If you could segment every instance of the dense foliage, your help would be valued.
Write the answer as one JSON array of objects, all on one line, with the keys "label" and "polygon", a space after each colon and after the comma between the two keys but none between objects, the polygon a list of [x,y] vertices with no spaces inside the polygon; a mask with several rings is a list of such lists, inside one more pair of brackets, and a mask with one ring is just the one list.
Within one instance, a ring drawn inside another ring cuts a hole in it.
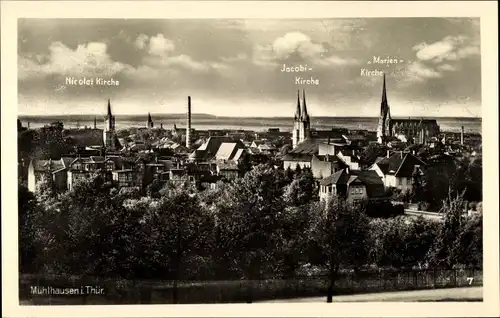
[{"label": "dense foliage", "polygon": [[463,217],[463,196],[448,198],[444,204],[445,220],[441,222],[420,218],[416,220],[401,216],[383,219],[369,217],[364,205],[352,206],[335,197],[330,203],[318,202],[316,189],[308,168],[299,173],[275,169],[266,164],[255,167],[242,178],[230,183],[219,183],[216,189],[200,191],[187,185],[167,186],[159,190],[151,189],[145,197],[138,191],[118,191],[98,176],[77,183],[71,191],[58,194],[53,191],[49,181],[41,182],[34,195],[23,184],[19,184],[19,240],[21,272],[84,276],[117,276],[128,279],[155,278],[178,280],[195,279],[256,279],[297,276],[297,270],[305,265],[315,265],[327,270],[333,283],[338,271],[348,269],[357,270],[367,266],[409,268],[428,267],[482,266],[482,216]]}]

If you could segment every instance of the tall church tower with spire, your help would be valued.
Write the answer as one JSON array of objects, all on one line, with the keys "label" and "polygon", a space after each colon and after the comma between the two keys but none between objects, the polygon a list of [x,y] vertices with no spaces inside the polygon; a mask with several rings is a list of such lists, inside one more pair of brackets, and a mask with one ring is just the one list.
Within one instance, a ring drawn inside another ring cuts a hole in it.
[{"label": "tall church tower with spire", "polygon": [[392,136],[392,128],[391,121],[390,110],[387,99],[386,84],[385,72],[383,78],[383,82],[382,95],[380,115],[377,130],[377,138],[379,145],[385,142],[386,138]]},{"label": "tall church tower with spire", "polygon": [[116,134],[115,131],[115,116],[112,115],[111,108],[110,99],[108,99],[107,114],[105,120],[105,126],[103,132],[103,137],[104,145],[107,151],[114,151],[116,150],[115,139]]},{"label": "tall church tower with spire", "polygon": [[304,141],[305,139],[309,138],[310,132],[310,118],[307,111],[306,99],[305,94],[305,89],[303,92],[302,106],[300,100],[300,89],[297,94],[297,104],[296,111],[294,117],[294,122],[292,136],[292,144],[294,149],[299,143]]},{"label": "tall church tower with spire", "polygon": [[152,128],[154,127],[154,122],[153,124],[152,118],[149,112],[148,115],[147,128],[151,129]]}]

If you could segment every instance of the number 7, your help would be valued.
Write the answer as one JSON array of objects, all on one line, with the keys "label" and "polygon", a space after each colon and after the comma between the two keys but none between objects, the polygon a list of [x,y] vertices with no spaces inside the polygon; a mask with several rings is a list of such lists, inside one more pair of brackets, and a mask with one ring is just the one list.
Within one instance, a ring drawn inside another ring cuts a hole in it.
[{"label": "number 7", "polygon": [[474,279],[473,277],[467,277],[467,281],[469,282],[469,286],[470,284],[471,286]]}]

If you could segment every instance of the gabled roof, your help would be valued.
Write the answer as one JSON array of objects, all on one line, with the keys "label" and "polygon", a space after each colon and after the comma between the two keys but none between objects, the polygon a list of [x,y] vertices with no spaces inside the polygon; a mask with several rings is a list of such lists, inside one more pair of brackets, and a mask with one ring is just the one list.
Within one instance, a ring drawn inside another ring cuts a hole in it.
[{"label": "gabled roof", "polygon": [[320,183],[322,185],[343,184],[346,184],[349,176],[346,173],[344,169],[342,169],[327,177],[321,180]]},{"label": "gabled roof", "polygon": [[351,170],[347,173],[345,169],[343,169],[336,172],[328,177],[321,180],[320,183],[322,185],[330,185],[334,184],[339,185],[349,185],[355,183],[360,183],[364,184],[367,190],[367,193],[370,198],[377,197],[381,197],[385,196],[385,190],[384,185],[382,179],[378,176],[376,172],[372,170],[365,171],[359,170]]},{"label": "gabled roof", "polygon": [[262,140],[254,140],[253,143],[254,144],[257,146],[262,145],[260,144],[264,144],[264,141]]},{"label": "gabled roof", "polygon": [[319,151],[319,144],[313,141],[314,140],[307,139],[299,144],[288,153],[291,154],[305,154],[310,155],[317,154]]},{"label": "gabled roof", "polygon": [[71,157],[62,157],[61,159],[62,163],[65,168],[68,168],[72,162],[73,162],[75,158]]},{"label": "gabled roof", "polygon": [[239,170],[237,163],[236,163],[233,161],[229,161],[225,162],[221,161],[222,162],[217,162],[218,169],[221,170]]},{"label": "gabled roof", "polygon": [[35,172],[51,172],[51,173],[65,168],[63,160],[32,160],[32,164]]},{"label": "gabled roof", "polygon": [[90,157],[91,161],[98,163],[96,162],[104,162],[105,158],[102,156],[92,156]]},{"label": "gabled roof", "polygon": [[377,165],[384,175],[394,175],[398,177],[410,177],[414,170],[415,165],[425,166],[426,165],[422,160],[410,153],[394,152],[389,158],[385,157],[379,157],[373,165]]},{"label": "gabled roof", "polygon": [[245,151],[244,149],[238,149],[232,159],[233,161],[237,161],[242,158],[243,155]]},{"label": "gabled roof", "polygon": [[238,149],[237,148],[237,144],[235,143],[229,143],[223,142],[220,146],[216,154],[216,160],[228,160],[232,159]]},{"label": "gabled roof", "polygon": [[197,151],[201,151],[204,152],[203,157],[207,158],[215,156],[219,149],[222,143],[236,143],[239,149],[240,148],[244,148],[244,147],[243,143],[239,140],[235,140],[229,137],[221,136],[213,136],[209,138],[201,145],[200,145]]},{"label": "gabled roof", "polygon": [[299,154],[294,153],[290,153],[283,156],[282,160],[285,161],[289,161],[306,162],[310,162],[312,159],[313,155],[306,154],[302,154],[298,153]]},{"label": "gabled roof", "polygon": [[266,143],[264,144],[259,145],[259,149],[262,150],[269,150],[276,149],[276,148],[269,144]]}]

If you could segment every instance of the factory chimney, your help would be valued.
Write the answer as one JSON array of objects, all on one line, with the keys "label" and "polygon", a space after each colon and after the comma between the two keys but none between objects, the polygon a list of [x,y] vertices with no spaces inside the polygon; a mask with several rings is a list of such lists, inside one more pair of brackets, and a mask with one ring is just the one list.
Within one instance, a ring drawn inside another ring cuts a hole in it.
[{"label": "factory chimney", "polygon": [[464,145],[464,126],[461,126],[461,141],[460,139],[461,145]]},{"label": "factory chimney", "polygon": [[191,98],[192,97],[188,96],[188,104],[187,119],[186,138],[186,146],[188,149],[191,148]]}]

